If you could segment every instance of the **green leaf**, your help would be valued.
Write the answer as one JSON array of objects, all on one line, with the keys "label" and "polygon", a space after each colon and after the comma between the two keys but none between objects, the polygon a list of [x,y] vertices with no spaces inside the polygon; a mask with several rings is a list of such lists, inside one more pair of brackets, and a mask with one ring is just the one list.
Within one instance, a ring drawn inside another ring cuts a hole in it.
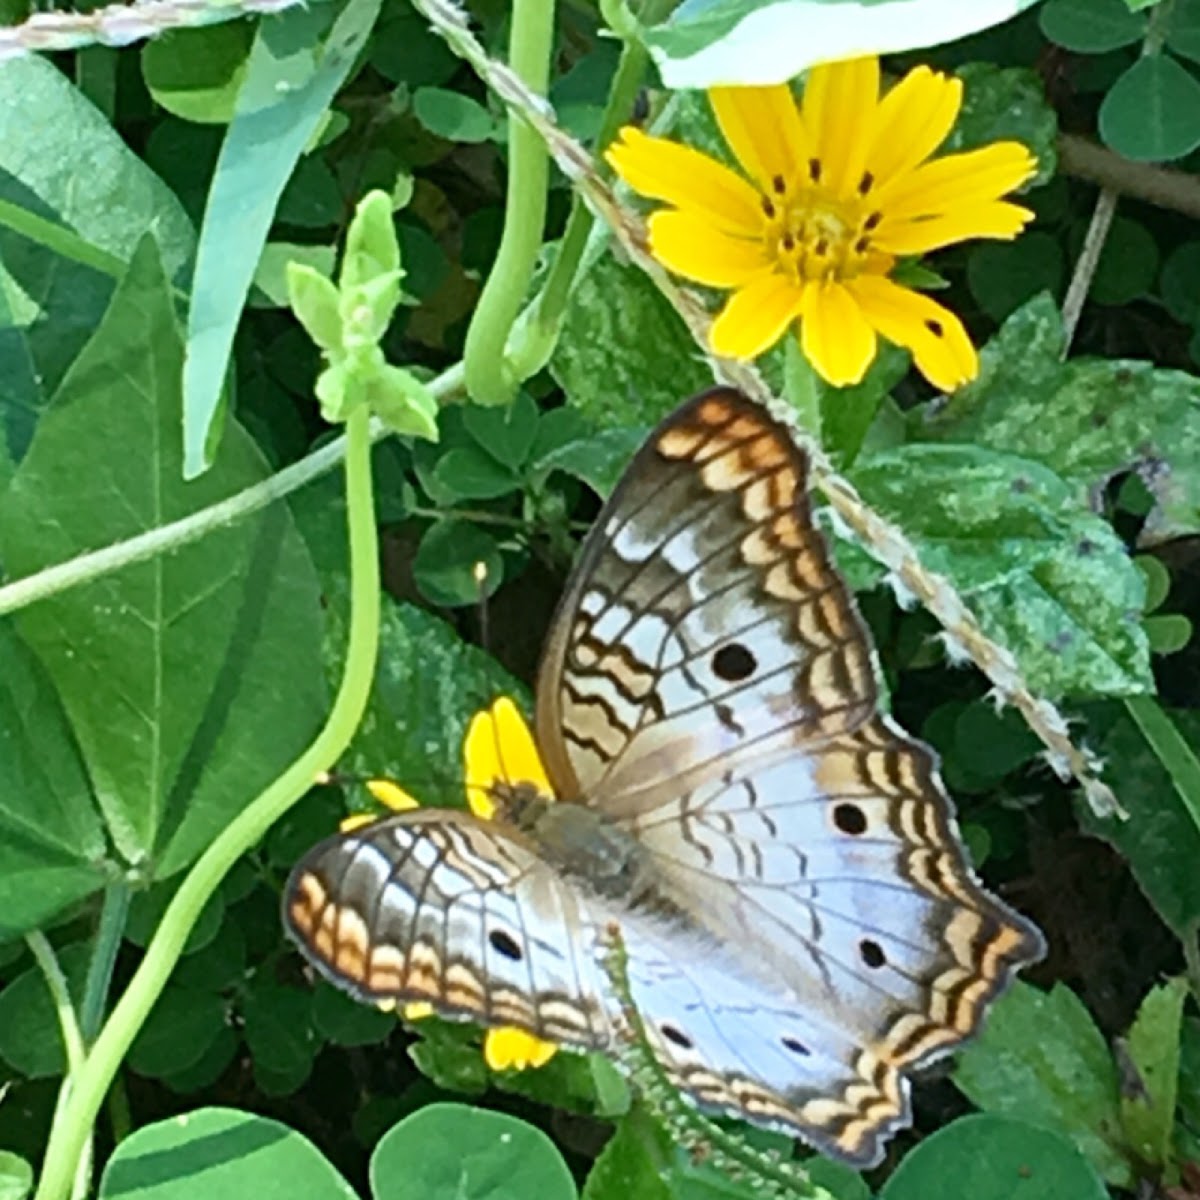
[{"label": "green leaf", "polygon": [[711,385],[711,375],[682,322],[644,273],[631,265],[619,263],[607,250],[606,238],[595,235],[585,265],[576,282],[549,369],[572,403],[595,429],[649,427],[674,409],[683,397]]},{"label": "green leaf", "polygon": [[1188,1017],[1182,1022],[1180,1052],[1180,1070],[1177,1090],[1179,1105],[1179,1117],[1176,1128],[1176,1136],[1180,1159],[1200,1160],[1200,1048],[1200,1023],[1194,1017]]},{"label": "green leaf", "polygon": [[1047,98],[1043,79],[1034,69],[1001,67],[989,62],[966,63],[955,72],[965,85],[963,105],[950,137],[938,153],[975,149],[1005,140],[1016,140],[1025,145],[1037,158],[1037,172],[1022,190],[1043,185],[1054,177],[1058,162],[1057,147],[1058,123],[1056,111]]},{"label": "green leaf", "polygon": [[1099,112],[1099,128],[1102,140],[1115,152],[1136,161],[1159,162],[1182,158],[1200,145],[1200,83],[1183,67],[1166,53],[1140,57],[1116,82],[1105,97]]},{"label": "green leaf", "polygon": [[181,281],[194,251],[195,235],[184,209],[171,189],[140,159],[117,130],[68,75],[44,57],[32,55],[8,61],[0,75],[0,169],[6,202],[23,205],[3,219],[10,231],[17,216],[45,222],[33,238],[5,236],[0,255],[0,380],[0,495],[30,445],[40,415],[76,355],[95,330],[119,277],[146,230],[153,229],[171,279]]},{"label": "green leaf", "polygon": [[375,1044],[385,1040],[396,1028],[396,1016],[392,1013],[383,1011],[358,1001],[324,982],[318,985],[313,997],[313,1019],[317,1032],[330,1041],[346,1047]]},{"label": "green leaf", "polygon": [[203,28],[174,30],[171,35],[148,41],[140,52],[143,78],[153,98],[168,111],[188,121],[225,125],[234,116],[237,94],[244,76],[253,36],[252,26],[241,22],[230,22]]},{"label": "green leaf", "polygon": [[258,27],[233,119],[228,128],[209,193],[192,286],[184,377],[184,462],[188,479],[208,469],[219,433],[219,412],[234,334],[283,189],[336,92],[349,75],[378,15],[381,0],[350,0],[325,37],[330,11],[322,6],[291,8]]},{"label": "green leaf", "polygon": [[1165,33],[1165,43],[1172,51],[1194,62],[1200,62],[1200,0],[1175,0],[1168,12]]},{"label": "green leaf", "polygon": [[[437,521],[426,530],[413,561],[413,573],[418,586],[432,604],[447,607],[478,604],[483,596],[492,594],[503,580],[503,562],[495,539],[490,533],[467,521],[451,518]],[[483,564],[485,573],[481,581],[476,574],[479,564]]]},{"label": "green leaf", "polygon": [[1180,244],[1173,249],[1163,264],[1160,285],[1162,299],[1171,315],[1181,323],[1194,325],[1200,322],[1200,292],[1195,282],[1200,269],[1200,241],[1194,240]]},{"label": "green leaf", "polygon": [[605,429],[554,448],[534,463],[534,470],[548,473],[553,470],[561,470],[585,483],[602,497],[608,497],[636,452],[646,440],[647,431],[644,427],[618,428]]},{"label": "green leaf", "polygon": [[[449,1103],[428,1105],[395,1125],[380,1141],[371,1158],[370,1175],[373,1200],[425,1200],[432,1196],[453,1196],[458,1200],[507,1200],[512,1197],[537,1197],[541,1200],[573,1200],[577,1192],[569,1169],[551,1140],[534,1126],[505,1114]],[[418,1172],[411,1168],[416,1160],[422,1165]]]},{"label": "green leaf", "polygon": [[1172,1142],[1179,1075],[1181,1026],[1183,1005],[1188,993],[1187,979],[1177,978],[1151,990],[1143,1000],[1126,1042],[1127,1054],[1137,1080],[1127,1080],[1121,1095],[1121,1110],[1126,1136],[1132,1150],[1141,1161],[1162,1169],[1172,1161]]},{"label": "green leaf", "polygon": [[633,1196],[639,1200],[672,1200],[672,1193],[663,1177],[664,1165],[670,1161],[672,1150],[670,1139],[656,1122],[640,1106],[633,1109],[619,1122],[613,1135],[597,1157],[586,1179],[582,1193],[582,1200],[630,1200]]},{"label": "green leaf", "polygon": [[[1088,295],[1096,303],[1112,306],[1125,305],[1151,292],[1158,272],[1160,258],[1156,241],[1148,229],[1140,222],[1118,215],[1113,221],[1106,237]],[[1082,243],[1082,234],[1075,241]]]},{"label": "green leaf", "polygon": [[[1097,819],[1086,806],[1077,805],[1077,815],[1086,829],[1110,842],[1127,859],[1135,878],[1164,921],[1180,938],[1191,937],[1194,924],[1200,920],[1200,873],[1195,868],[1200,859],[1200,828],[1176,790],[1163,763],[1128,714],[1115,721],[1095,748],[1105,764],[1105,777],[1129,814],[1128,821],[1119,818]],[[1171,721],[1184,745],[1200,746],[1200,711],[1161,712],[1161,719]],[[1147,707],[1153,719],[1155,704],[1140,699],[1125,703],[1126,713]]]},{"label": "green leaf", "polygon": [[414,88],[428,84],[436,85],[449,81],[460,65],[460,61],[448,47],[445,41],[434,32],[422,14],[410,7],[386,6],[367,48],[369,61],[384,77],[395,83]]},{"label": "green leaf", "polygon": [[1047,0],[1038,13],[1040,26],[1046,38],[1069,50],[1087,54],[1100,54],[1140,41],[1146,32],[1146,18],[1130,11],[1130,6],[1122,0]]},{"label": "green leaf", "polygon": [[486,141],[497,133],[497,122],[487,109],[471,98],[458,92],[436,87],[420,87],[413,95],[413,112],[417,119],[429,132],[452,141],[474,143]]},{"label": "green leaf", "polygon": [[959,391],[943,409],[922,424],[922,436],[991,447],[1042,462],[1071,484],[1082,506],[1115,475],[1138,465],[1158,504],[1148,518],[1140,539],[1147,544],[1200,530],[1200,380],[1183,372],[1157,369],[1147,362],[1118,359],[1061,359],[1062,331],[1057,309],[1048,297],[1040,297],[1013,314],[982,352],[980,377]]},{"label": "green leaf", "polygon": [[[851,475],[869,504],[901,523],[931,570],[945,574],[964,593],[989,634],[1013,650],[1034,687],[1050,694],[1130,694],[1152,689],[1148,645],[1140,624],[1145,582],[1111,528],[1084,508],[1060,479],[1036,463],[969,445],[908,444],[896,450],[859,458]],[[839,551],[839,562],[857,584],[863,581],[861,558]]]},{"label": "green leaf", "polygon": [[422,1073],[441,1090],[481,1096],[488,1088],[491,1078],[483,1057],[477,1029],[431,1017],[410,1023],[419,1037],[408,1048],[409,1057]]},{"label": "green leaf", "polygon": [[0,942],[41,925],[70,905],[103,886],[117,865],[108,861],[102,823],[78,749],[52,683],[45,670],[7,622],[0,625],[0,722],[5,750],[0,755]]},{"label": "green leaf", "polygon": [[309,991],[256,978],[243,1003],[244,1036],[254,1061],[256,1081],[268,1081],[267,1089],[274,1094],[286,1094],[296,1089],[307,1079],[319,1046],[311,1025],[313,997]]},{"label": "green leaf", "polygon": [[1108,1200],[1108,1192],[1084,1156],[1064,1137],[1024,1120],[986,1115],[973,1115],[958,1119],[927,1137],[902,1160],[879,1194],[881,1200],[1033,1200]]},{"label": "green leaf", "polygon": [[[21,973],[0,992],[0,1058],[25,1077],[33,1079],[64,1074],[66,1066],[60,1027],[53,1000],[40,967],[34,966]],[[77,1011],[82,999],[90,955],[89,946],[80,943],[56,948],[56,956],[67,982],[69,994]]]},{"label": "green leaf", "polygon": [[18,1155],[9,1151],[0,1150],[0,1200],[23,1200],[33,1191],[33,1171],[31,1165]]},{"label": "green leaf", "polygon": [[[520,489],[522,481],[513,471],[478,446],[449,448],[439,459],[434,470],[434,477],[451,498],[451,503],[461,499],[475,500],[496,498],[510,494]],[[478,599],[478,588],[472,597]]]},{"label": "green leaf", "polygon": [[225,1006],[220,996],[211,991],[168,984],[159,997],[130,1047],[127,1063],[135,1071],[148,1077],[159,1078],[184,1071],[200,1061],[226,1027]]},{"label": "green leaf", "polygon": [[520,470],[525,464],[539,434],[540,421],[537,405],[526,392],[520,390],[512,404],[506,407],[466,404],[463,409],[463,419],[466,430],[482,449],[498,462],[514,471]]},{"label": "green leaf", "polygon": [[[135,893],[131,900],[124,931],[124,937],[134,945],[145,948],[153,936],[167,907],[179,888],[176,879],[158,883]],[[205,947],[216,937],[221,927],[225,908],[224,897],[217,891],[207,901],[196,918],[184,947],[183,954],[188,955]]]},{"label": "green leaf", "polygon": [[1010,243],[985,243],[971,249],[967,267],[967,280],[973,296],[982,309],[995,320],[1002,321],[1022,304],[1041,292],[1048,291],[1057,295],[1061,290],[1065,269],[1063,253],[1059,238],[1035,229]]},{"label": "green leaf", "polygon": [[973,0],[969,5],[957,0],[864,0],[870,16],[864,16],[864,2],[852,0],[726,0],[719,4],[689,4],[680,6],[668,21],[642,32],[664,83],[670,89],[703,88],[718,84],[772,84],[794,77],[812,65],[872,53],[894,52],[952,41],[1010,19],[1035,0]]},{"label": "green leaf", "polygon": [[1181,614],[1163,614],[1148,617],[1142,622],[1152,653],[1160,655],[1168,655],[1176,653],[1185,648],[1191,640],[1194,631],[1191,619]]},{"label": "green leaf", "polygon": [[[325,689],[319,657],[321,618],[315,573],[285,507],[278,505],[180,548],[23,609],[17,625],[57,688],[88,769],[115,847],[144,874],[163,878],[187,865],[225,824],[307,744],[324,715]],[[171,294],[150,240],[144,242],[97,330],[61,388],[0,508],[0,553],[13,573],[26,574],[178,519],[264,478],[268,468],[248,436],[232,423],[222,452],[205,480],[184,485],[178,427],[181,348]]]},{"label": "green leaf", "polygon": [[[989,1114],[1022,1117],[1069,1137],[1108,1183],[1121,1187],[1132,1186],[1132,1173],[1119,1138],[1120,1120],[1117,1076],[1105,1039],[1081,1002],[1068,987],[1058,983],[1046,994],[1019,980],[994,1008],[980,1038],[960,1052],[953,1075],[954,1082],[972,1102]],[[976,1195],[960,1173],[947,1172],[959,1187],[958,1195]],[[1067,1190],[1060,1194],[1074,1198],[1081,1193]],[[931,1145],[940,1134],[926,1140],[921,1146]]]},{"label": "green leaf", "polygon": [[100,1184],[98,1200],[194,1200],[199,1195],[216,1198],[253,1196],[257,1200],[358,1200],[356,1194],[335,1169],[305,1137],[276,1121],[227,1108],[206,1108],[139,1128],[120,1142],[108,1162]]}]

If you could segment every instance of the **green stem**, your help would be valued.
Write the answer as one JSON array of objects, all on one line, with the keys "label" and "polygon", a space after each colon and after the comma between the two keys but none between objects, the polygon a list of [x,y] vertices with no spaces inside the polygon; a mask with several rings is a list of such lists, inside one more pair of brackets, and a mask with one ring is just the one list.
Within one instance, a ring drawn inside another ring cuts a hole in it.
[{"label": "green stem", "polygon": [[113,969],[124,931],[131,895],[129,886],[123,882],[115,882],[105,889],[101,913],[86,982],[80,1017],[81,1031],[85,1044],[90,1044],[95,1037],[103,1020]]},{"label": "green stem", "polygon": [[[549,176],[549,154],[541,136],[510,108],[508,172],[504,226],[494,264],[481,293],[465,339],[464,364],[467,389],[472,399],[485,404],[507,404],[512,400],[519,382],[505,356],[508,341],[533,275],[544,232]],[[555,6],[552,0],[513,0],[510,31],[510,66],[523,83],[539,95],[546,95],[553,43]]]},{"label": "green stem", "polygon": [[[570,294],[595,221],[594,215],[576,191],[565,230],[541,291],[531,306],[528,322],[521,331],[520,339],[510,352],[513,371],[520,381],[529,377],[544,366],[556,345]],[[604,164],[600,154],[614,139],[620,129],[629,119],[649,61],[648,51],[639,39],[624,40],[593,149],[603,170]],[[646,24],[657,24],[673,9],[677,0],[646,0],[639,17]]]},{"label": "green stem", "polygon": [[1153,697],[1141,696],[1126,698],[1124,704],[1129,714],[1171,779],[1175,790],[1196,827],[1200,830],[1200,761],[1173,721]]},{"label": "green stem", "polygon": [[[245,517],[295,491],[334,468],[346,455],[347,437],[341,436],[276,474],[220,502],[174,522],[55,565],[0,588],[0,616],[130,565],[162,554],[203,537],[211,531]],[[462,364],[457,364],[426,385],[439,400],[446,401],[458,393],[462,386]],[[371,440],[380,440],[391,432],[378,420],[371,425]]]},{"label": "green stem", "polygon": [[370,468],[370,418],[364,405],[348,418],[345,466],[351,579],[350,625],[344,677],[326,723],[309,748],[221,832],[188,873],[167,908],[140,965],[79,1070],[73,1075],[68,1101],[53,1123],[35,1200],[63,1200],[70,1193],[71,1182],[100,1107],[124,1057],[163,988],[202,909],[235,862],[310,788],[317,775],[329,769],[347,746],[363,714],[369,696],[377,653],[379,622],[379,561]]}]

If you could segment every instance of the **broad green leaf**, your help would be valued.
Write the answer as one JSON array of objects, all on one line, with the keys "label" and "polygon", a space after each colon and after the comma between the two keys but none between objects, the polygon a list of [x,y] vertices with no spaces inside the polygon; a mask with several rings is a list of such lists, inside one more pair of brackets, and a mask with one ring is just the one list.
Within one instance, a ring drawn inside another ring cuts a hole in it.
[{"label": "broad green leaf", "polygon": [[[32,56],[6,61],[0,75],[0,206],[13,205],[13,212],[0,214],[0,436],[0,494],[11,472],[6,464],[20,462],[31,443],[38,418],[77,353],[92,334],[110,298],[114,285],[147,228],[153,230],[172,280],[180,280],[194,250],[194,234],[184,210],[171,190],[146,166],[104,116],[91,105],[68,75],[44,57]],[[16,231],[26,217],[42,223],[25,234]]]},{"label": "broad green leaf", "polygon": [[[41,969],[35,965],[19,975],[0,992],[0,1057],[23,1076],[33,1079],[64,1074],[66,1065],[60,1026],[52,997]],[[56,949],[56,956],[67,982],[69,993],[77,1012],[82,999],[90,955],[88,945],[78,943]]]},{"label": "broad green leaf", "polygon": [[520,490],[522,480],[513,471],[477,446],[452,447],[439,457],[434,472],[445,494],[453,497],[453,501],[494,499]]},{"label": "broad green leaf", "polygon": [[[18,627],[58,689],[115,847],[145,875],[163,878],[189,863],[227,822],[306,745],[324,715],[325,691],[320,658],[321,621],[315,572],[285,508],[276,506],[195,542],[38,603],[20,612]],[[71,368],[0,508],[0,556],[20,576],[178,519],[264,478],[267,466],[249,438],[236,425],[207,479],[184,485],[178,427],[181,346],[171,296],[151,242],[146,239],[87,347]]]},{"label": "broad green leaf", "polygon": [[1119,154],[1136,161],[1161,162],[1182,158],[1200,145],[1200,81],[1168,54],[1159,53],[1139,58],[1116,82],[1105,97],[1099,112],[1099,132],[1104,143]]},{"label": "broad green leaf", "polygon": [[160,1081],[176,1094],[189,1095],[211,1087],[221,1076],[239,1054],[244,1054],[244,1046],[240,1038],[229,1026],[225,1026],[199,1059],[187,1068],[163,1077]]},{"label": "broad green leaf", "polygon": [[[1200,829],[1176,790],[1164,765],[1127,714],[1115,721],[1095,748],[1105,765],[1105,776],[1129,815],[1129,820],[1096,818],[1084,804],[1076,807],[1083,827],[1110,842],[1126,858],[1137,881],[1166,924],[1181,938],[1192,937],[1196,921],[1200,921],[1200,873],[1195,868],[1200,859]],[[1164,712],[1189,746],[1200,746],[1200,712],[1191,710]]]},{"label": "broad green leaf", "polygon": [[368,38],[379,11],[380,0],[350,0],[327,33],[329,9],[324,6],[290,8],[258,26],[233,119],[227,131],[208,198],[192,286],[184,376],[184,460],[187,477],[195,477],[210,467],[219,430],[219,411],[233,337],[283,189],[336,92],[346,80]]},{"label": "broad green leaf", "polygon": [[1035,0],[975,0],[967,5],[958,0],[727,0],[719,4],[683,4],[666,23],[647,30],[644,36],[664,82],[668,88],[701,88],[719,84],[769,84],[787,81],[814,64],[874,53],[892,52],[948,42],[1010,19]]},{"label": "broad green leaf", "polygon": [[492,1078],[485,1064],[478,1031],[473,1027],[432,1018],[410,1022],[418,1037],[408,1048],[409,1057],[425,1077],[441,1090],[468,1095],[482,1095],[488,1088]]},{"label": "broad green leaf", "polygon": [[188,121],[204,123],[225,124],[232,119],[253,38],[253,28],[247,22],[230,22],[196,29],[177,29],[169,36],[147,41],[141,52],[141,64],[144,81],[154,99],[168,111]]},{"label": "broad green leaf", "polygon": [[101,819],[80,755],[53,684],[37,659],[7,623],[0,623],[0,834],[0,942],[42,924],[73,903],[103,886],[116,864],[109,864]]},{"label": "broad green leaf", "polygon": [[1187,979],[1177,978],[1151,990],[1142,1002],[1125,1044],[1131,1066],[1137,1078],[1128,1080],[1122,1088],[1121,1109],[1125,1132],[1132,1150],[1141,1161],[1163,1169],[1172,1162],[1172,1142],[1179,1077],[1181,1025],[1183,1006],[1188,994]]},{"label": "broad green leaf", "polygon": [[257,1200],[359,1200],[352,1188],[304,1136],[276,1121],[231,1109],[205,1108],[140,1128],[120,1142],[106,1166],[99,1188],[100,1200],[194,1200],[201,1196],[215,1199],[252,1196]]},{"label": "broad green leaf", "polygon": [[1048,39],[1069,50],[1085,54],[1100,54],[1140,41],[1146,30],[1146,18],[1131,11],[1125,0],[1048,0],[1037,13],[1041,29]]},{"label": "broad green leaf", "polygon": [[1156,240],[1143,223],[1119,215],[1113,220],[1105,240],[1088,295],[1092,302],[1112,306],[1125,305],[1151,292],[1159,268],[1159,254]]},{"label": "broad green leaf", "polygon": [[499,463],[515,471],[524,466],[539,434],[541,421],[536,403],[526,392],[520,391],[511,405],[503,407],[466,404],[463,408],[463,422],[466,430],[479,446]]},{"label": "broad green leaf", "polygon": [[226,1027],[225,1005],[221,997],[212,990],[180,986],[170,982],[158,998],[132,1044],[127,1059],[127,1065],[140,1074],[156,1078],[177,1074],[193,1066],[201,1060]]},{"label": "broad green leaf", "polygon": [[238,913],[228,911],[216,936],[202,948],[187,954],[181,959],[171,976],[172,982],[184,987],[221,991],[232,988],[244,980],[247,960],[246,941],[238,920]]},{"label": "broad green leaf", "polygon": [[[508,1200],[515,1197],[537,1197],[541,1200],[572,1200],[577,1195],[571,1173],[556,1147],[542,1131],[516,1117],[458,1104],[430,1104],[400,1122],[381,1139],[371,1158],[370,1175],[373,1200],[426,1200],[430,1197],[452,1196],[459,1200]],[[413,1171],[413,1162],[420,1161],[420,1171]]]},{"label": "broad green leaf", "polygon": [[[1123,1146],[1119,1143],[1120,1113],[1117,1075],[1106,1041],[1080,1000],[1068,987],[1058,983],[1047,994],[1019,980],[992,1011],[980,1037],[959,1053],[952,1080],[974,1104],[988,1113],[1024,1118],[1068,1136],[1109,1184],[1130,1187],[1132,1177]],[[961,1187],[959,1195],[975,1196],[962,1178],[952,1176]]]},{"label": "broad green leaf", "polygon": [[[136,893],[131,899],[124,929],[124,938],[143,949],[149,944],[167,907],[177,890],[177,881],[172,879],[154,884]],[[218,891],[211,896],[201,909],[192,926],[183,950],[185,956],[202,949],[211,943],[220,930],[225,912],[224,896]]]},{"label": "broad green leaf", "polygon": [[590,424],[599,429],[646,427],[655,424],[686,396],[711,385],[711,375],[690,335],[675,313],[643,272],[631,265],[619,263],[607,250],[606,239],[595,237],[590,248],[589,260],[576,283],[549,369],[566,394],[571,405],[579,409]]},{"label": "broad green leaf", "polygon": [[417,119],[429,132],[448,140],[465,143],[483,142],[494,136],[498,128],[496,119],[478,102],[458,92],[437,87],[421,87],[412,95],[413,112]]},{"label": "broad green leaf", "polygon": [[1068,1200],[1108,1200],[1108,1191],[1087,1160],[1065,1137],[1028,1121],[988,1115],[973,1115],[958,1119],[929,1136],[905,1156],[879,1193],[880,1200]]},{"label": "broad green leaf", "polygon": [[1200,379],[1182,372],[1155,368],[1149,363],[1135,360],[1082,358],[1061,362],[1062,330],[1058,312],[1049,297],[1039,297],[1013,314],[982,352],[980,377],[959,391],[939,414],[922,425],[921,436],[992,447],[1044,463],[1071,485],[1082,505],[1115,475],[1138,465],[1157,502],[1141,537],[1147,543],[1200,531]]},{"label": "broad green leaf", "polygon": [[1021,305],[1043,291],[1057,295],[1061,290],[1065,272],[1065,264],[1060,239],[1036,229],[1011,242],[987,242],[971,248],[967,266],[967,280],[973,296],[982,309],[995,320],[1002,321]]},{"label": "broad green leaf", "polygon": [[1180,1158],[1200,1162],[1200,1022],[1192,1017],[1185,1017],[1181,1028],[1180,1065],[1177,1091],[1179,1106],[1179,1117],[1176,1127],[1176,1143]]},{"label": "broad green leaf", "polygon": [[32,1166],[18,1155],[6,1150],[0,1150],[0,1200],[22,1200],[32,1192],[34,1178]]},{"label": "broad green leaf", "polygon": [[[851,476],[870,505],[899,522],[915,543],[928,569],[946,575],[962,592],[990,635],[1013,650],[1034,687],[1050,694],[1128,694],[1151,690],[1148,647],[1140,622],[1145,580],[1110,527],[1085,509],[1061,480],[1038,463],[970,445],[936,445],[913,443],[882,454],[859,457]],[[857,585],[879,575],[874,565],[863,575],[861,557],[839,551],[839,562]]]},{"label": "broad green leaf", "polygon": [[1191,240],[1176,246],[1163,263],[1160,284],[1161,297],[1173,317],[1182,323],[1192,325],[1200,323],[1200,290],[1195,283],[1200,271],[1200,240]]}]

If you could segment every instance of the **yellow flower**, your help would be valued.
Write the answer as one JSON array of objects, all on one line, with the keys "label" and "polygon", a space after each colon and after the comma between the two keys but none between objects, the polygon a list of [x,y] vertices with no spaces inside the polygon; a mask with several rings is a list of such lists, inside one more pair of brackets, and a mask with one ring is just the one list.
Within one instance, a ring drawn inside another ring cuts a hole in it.
[{"label": "yellow flower", "polygon": [[745,177],[697,150],[626,126],[605,157],[634,191],[669,205],[649,217],[650,252],[667,268],[702,285],[733,290],[711,327],[710,348],[719,355],[748,360],[768,350],[798,320],[803,353],[826,381],[841,386],[859,382],[876,354],[877,334],[911,351],[917,368],[938,388],[949,392],[978,374],[978,357],[961,323],[949,309],[889,278],[898,260],[975,237],[1013,239],[1034,214],[1000,197],[1033,177],[1037,161],[1022,144],[1010,141],[930,160],[953,126],[962,102],[962,82],[919,66],[880,99],[879,64],[874,57],[816,67],[810,72],[799,108],[788,86],[712,88],[708,94],[717,122]]},{"label": "yellow flower", "polygon": [[[553,798],[553,792],[530,729],[513,700],[502,696],[487,710],[474,714],[464,740],[464,752],[467,801],[473,813],[482,820],[493,819],[497,807],[493,797],[498,786],[509,787],[524,783],[534,785],[542,795]],[[484,1061],[495,1071],[543,1066],[556,1052],[557,1046],[515,1027],[498,1027],[485,1031]],[[419,806],[417,801],[391,781],[371,780],[366,787],[378,801],[399,812]],[[406,1003],[402,1013],[407,1020],[419,1020],[434,1014],[433,1006],[426,1001]]]}]

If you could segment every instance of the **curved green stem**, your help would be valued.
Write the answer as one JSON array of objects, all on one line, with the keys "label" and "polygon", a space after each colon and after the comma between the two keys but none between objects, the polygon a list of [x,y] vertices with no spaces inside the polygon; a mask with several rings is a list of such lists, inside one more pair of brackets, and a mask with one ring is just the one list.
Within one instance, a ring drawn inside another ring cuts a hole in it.
[{"label": "curved green stem", "polygon": [[[468,393],[478,403],[499,405],[511,402],[519,382],[505,355],[508,340],[529,286],[543,239],[549,176],[549,153],[540,135],[510,109],[508,175],[504,226],[494,264],[482,291],[464,342],[464,368]],[[511,17],[510,66],[522,81],[539,95],[546,95],[553,42],[555,5],[552,0],[514,0]]]},{"label": "curved green stem", "polygon": [[257,843],[273,823],[309,789],[318,774],[329,769],[344,750],[365,711],[375,667],[379,627],[379,563],[370,466],[370,417],[363,405],[348,420],[345,464],[351,572],[350,624],[344,676],[326,724],[307,750],[226,827],[191,868],[166,910],[141,963],[78,1072],[73,1075],[68,1100],[52,1126],[35,1200],[62,1200],[70,1194],[71,1183],[99,1109],[123,1059],[176,964],[199,913],[237,859]]}]

